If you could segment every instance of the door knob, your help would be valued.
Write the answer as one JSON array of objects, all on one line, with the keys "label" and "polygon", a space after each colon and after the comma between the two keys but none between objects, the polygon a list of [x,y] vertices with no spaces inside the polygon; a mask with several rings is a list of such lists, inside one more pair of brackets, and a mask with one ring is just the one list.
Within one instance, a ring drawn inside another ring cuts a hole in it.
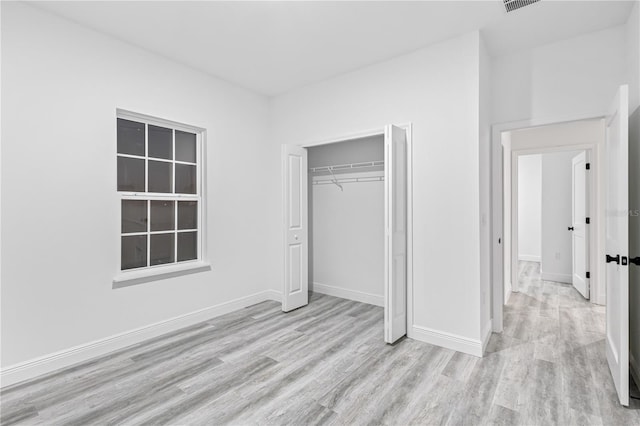
[{"label": "door knob", "polygon": [[606,255],[606,263],[609,263],[614,262],[617,264],[621,263],[620,262],[620,255],[616,255],[614,258],[614,256]]},{"label": "door knob", "polygon": [[632,258],[631,259],[630,257],[629,262],[638,266],[640,266],[640,256]]},{"label": "door knob", "polygon": [[568,227],[569,232],[570,231],[574,231],[574,227]]}]

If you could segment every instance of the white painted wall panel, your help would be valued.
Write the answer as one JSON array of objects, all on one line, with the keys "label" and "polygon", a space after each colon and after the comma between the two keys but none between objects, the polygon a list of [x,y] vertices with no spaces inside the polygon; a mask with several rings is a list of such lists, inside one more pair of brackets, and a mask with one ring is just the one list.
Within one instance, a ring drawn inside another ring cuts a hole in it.
[{"label": "white painted wall panel", "polygon": [[[280,206],[281,184],[265,183],[262,177],[280,168],[263,160],[281,151],[268,144],[268,99],[23,4],[2,3],[2,104],[2,195],[2,363],[3,367],[259,292],[280,281],[280,240],[267,233],[270,228],[281,232]],[[116,136],[115,115],[117,107],[207,128],[208,230],[206,237],[213,270],[115,290],[111,284],[118,265],[119,208],[116,193]]]},{"label": "white painted wall panel", "polygon": [[[310,199],[310,260],[309,277],[314,289],[323,292],[328,290],[344,296],[358,297],[381,304],[384,298],[384,181],[349,183],[342,184],[343,190],[333,184],[311,185],[312,179],[316,175],[326,180],[326,174],[320,175],[311,173],[309,177]],[[313,167],[378,160],[384,160],[384,137],[379,137],[309,148],[309,167]],[[360,169],[359,173],[336,173],[337,178],[365,176],[373,173],[367,169]],[[383,171],[379,168],[375,175],[383,175]]]},{"label": "white painted wall panel", "polygon": [[[273,140],[277,143],[297,144],[328,139],[364,130],[380,128],[389,123],[413,123],[413,175],[414,325],[479,341],[480,291],[479,138],[479,33],[471,33],[421,50],[277,97],[273,101]],[[271,185],[279,181],[279,174],[271,175]],[[275,153],[270,161],[277,162]]]},{"label": "white painted wall panel", "polygon": [[489,328],[491,317],[491,252],[492,248],[491,233],[491,215],[490,211],[491,205],[490,183],[491,129],[491,61],[484,40],[480,36],[479,67],[479,113],[480,125],[479,129],[480,195],[480,256],[481,288],[481,336],[485,340]]},{"label": "white painted wall panel", "polygon": [[627,80],[625,49],[625,26],[620,26],[545,45],[510,55],[494,58],[492,64],[492,122],[497,123],[531,119],[544,119],[567,118],[583,115],[604,115],[618,86]]}]

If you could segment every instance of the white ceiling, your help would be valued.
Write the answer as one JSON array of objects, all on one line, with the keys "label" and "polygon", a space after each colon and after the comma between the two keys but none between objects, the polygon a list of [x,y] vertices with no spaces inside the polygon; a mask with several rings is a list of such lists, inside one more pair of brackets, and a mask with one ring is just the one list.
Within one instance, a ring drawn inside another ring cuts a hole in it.
[{"label": "white ceiling", "polygon": [[477,29],[482,29],[489,51],[495,56],[622,24],[626,21],[632,7],[632,1],[561,1],[545,0],[509,14],[505,13],[501,0],[469,1],[451,1],[289,2],[262,1],[254,2],[229,1],[225,2],[199,1],[194,2],[148,1],[94,2],[90,1],[70,2],[45,1],[32,3],[41,8],[226,80],[267,95],[275,95],[403,54],[442,40]]}]

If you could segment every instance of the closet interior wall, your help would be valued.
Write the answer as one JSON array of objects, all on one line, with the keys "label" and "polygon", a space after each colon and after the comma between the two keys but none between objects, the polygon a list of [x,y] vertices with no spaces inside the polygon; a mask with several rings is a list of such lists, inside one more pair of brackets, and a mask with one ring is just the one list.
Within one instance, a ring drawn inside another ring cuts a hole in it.
[{"label": "closet interior wall", "polygon": [[381,306],[384,305],[383,289],[384,285],[384,136],[381,135],[308,148],[309,186],[309,290]]}]

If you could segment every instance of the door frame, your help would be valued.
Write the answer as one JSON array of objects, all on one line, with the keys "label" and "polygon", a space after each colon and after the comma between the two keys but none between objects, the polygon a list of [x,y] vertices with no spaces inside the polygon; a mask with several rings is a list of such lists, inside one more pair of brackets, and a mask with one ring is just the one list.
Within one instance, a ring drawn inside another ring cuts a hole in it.
[{"label": "door frame", "polygon": [[[491,280],[492,322],[493,332],[503,332],[504,289],[505,285],[504,266],[507,255],[504,251],[504,188],[503,167],[505,156],[509,155],[513,165],[513,149],[502,147],[502,133],[522,129],[589,120],[606,119],[606,111],[602,113],[543,119],[531,119],[513,122],[492,124],[490,165],[491,177],[491,211],[492,215],[491,228]],[[591,271],[591,299],[593,303],[604,304],[604,266],[600,260],[604,258],[604,208],[601,204],[604,200],[604,144],[593,143],[581,145],[571,144],[536,149],[534,153],[539,153],[544,149],[556,149],[556,151],[581,150],[591,150],[590,161],[596,166],[592,168],[591,184],[590,211],[593,227],[590,233],[590,249],[589,262]],[[511,255],[513,257],[514,245],[512,240]],[[510,226],[513,233],[513,221]],[[513,202],[513,186],[511,192]],[[515,150],[521,152],[526,150]]]},{"label": "door frame", "polygon": [[[393,125],[405,130],[407,138],[407,240],[407,337],[412,337],[410,334],[412,329],[413,319],[413,231],[413,193],[412,176],[413,172],[412,139],[412,123],[402,123]],[[374,136],[385,136],[385,126],[372,129],[349,133],[325,139],[295,144],[303,148],[307,148],[344,142]]]}]

